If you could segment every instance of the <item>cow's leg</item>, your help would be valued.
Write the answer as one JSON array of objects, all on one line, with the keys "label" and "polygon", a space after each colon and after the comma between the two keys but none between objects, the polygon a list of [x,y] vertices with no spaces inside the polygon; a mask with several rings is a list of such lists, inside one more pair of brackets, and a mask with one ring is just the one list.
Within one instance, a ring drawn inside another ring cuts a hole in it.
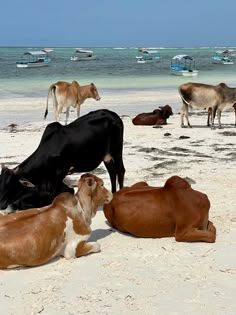
[{"label": "cow's leg", "polygon": [[118,171],[118,180],[120,190],[122,187],[123,189],[124,181],[125,170],[124,166],[123,161],[121,161],[121,164]]},{"label": "cow's leg", "polygon": [[[116,185],[117,173],[114,162],[115,161],[112,160],[108,161],[104,161],[105,166],[109,174],[111,183],[111,189],[112,193],[116,192]],[[122,180],[121,176],[120,179],[121,180]]]},{"label": "cow's leg", "polygon": [[77,105],[77,118],[80,117],[80,105]]},{"label": "cow's leg", "polygon": [[236,103],[231,107],[234,109],[235,113],[235,128],[236,126]]},{"label": "cow's leg", "polygon": [[61,114],[63,107],[59,106],[58,106],[56,111],[55,114],[56,121],[59,121],[60,119]]},{"label": "cow's leg", "polygon": [[186,228],[188,227],[182,228],[176,227],[175,236],[176,241],[183,242],[198,242],[198,241],[211,243],[215,242],[216,236],[216,229],[212,222],[208,221],[207,229],[206,230],[202,230],[198,228],[190,227]]},{"label": "cow's leg", "polygon": [[100,251],[101,250],[100,245],[98,242],[91,242],[87,243],[86,241],[82,241],[77,245],[76,250],[75,256],[78,257],[89,254],[90,253],[95,253]]},{"label": "cow's leg", "polygon": [[215,129],[214,122],[215,117],[216,115],[217,107],[215,106],[212,107],[211,120],[211,129]]},{"label": "cow's leg", "polygon": [[208,128],[210,125],[210,121],[212,118],[211,119],[212,115],[212,108],[210,108],[212,107],[208,108],[208,113],[207,124]]},{"label": "cow's leg", "polygon": [[191,127],[188,116],[188,105],[184,103],[183,104],[181,112],[181,127],[184,128],[184,116],[186,119],[186,121],[189,128],[191,128]]},{"label": "cow's leg", "polygon": [[65,124],[66,126],[68,121],[69,115],[69,109],[71,108],[67,107],[66,110],[66,117]]},{"label": "cow's leg", "polygon": [[220,130],[221,126],[221,110],[219,109],[217,109],[217,113],[218,123],[218,127]]}]

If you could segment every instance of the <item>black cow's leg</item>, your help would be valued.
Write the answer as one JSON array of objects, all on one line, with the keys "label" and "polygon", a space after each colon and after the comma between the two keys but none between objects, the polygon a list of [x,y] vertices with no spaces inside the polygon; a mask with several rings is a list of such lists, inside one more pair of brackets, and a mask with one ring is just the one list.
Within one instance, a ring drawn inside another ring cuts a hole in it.
[{"label": "black cow's leg", "polygon": [[115,167],[114,161],[112,160],[111,160],[108,162],[104,161],[105,166],[109,174],[111,183],[111,189],[112,193],[116,192],[116,177],[117,173]]},{"label": "black cow's leg", "polygon": [[124,181],[125,170],[124,165],[122,160],[119,166],[118,173],[118,180],[120,190],[122,187],[123,189]]}]

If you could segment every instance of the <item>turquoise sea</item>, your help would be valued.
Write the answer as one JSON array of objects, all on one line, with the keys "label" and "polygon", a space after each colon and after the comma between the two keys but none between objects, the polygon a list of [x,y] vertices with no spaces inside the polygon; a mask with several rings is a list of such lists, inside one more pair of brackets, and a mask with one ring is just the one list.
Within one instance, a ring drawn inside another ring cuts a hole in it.
[{"label": "turquoise sea", "polygon": [[[104,48],[82,47],[85,49],[92,49],[97,57],[97,59],[92,61],[74,62],[69,59],[73,54],[76,48],[53,48],[55,57],[48,67],[25,69],[16,68],[16,61],[21,59],[23,52],[42,49],[46,47],[0,47],[0,99],[26,97],[44,97],[50,84],[59,80],[68,81],[76,80],[82,85],[94,82],[100,91],[105,91],[128,92],[137,90],[156,89],[160,88],[164,89],[177,88],[178,85],[188,81],[193,81],[212,84],[216,84],[223,82],[231,86],[236,86],[236,59],[234,65],[221,65],[213,64],[211,58],[217,50],[227,48],[225,47],[179,48],[161,48],[155,47],[159,52],[161,56],[161,61],[157,63],[143,64],[136,63],[137,47],[129,48]],[[185,78],[177,76],[171,74],[169,68],[171,58],[178,54],[188,54],[195,58],[199,74],[197,78]]]}]

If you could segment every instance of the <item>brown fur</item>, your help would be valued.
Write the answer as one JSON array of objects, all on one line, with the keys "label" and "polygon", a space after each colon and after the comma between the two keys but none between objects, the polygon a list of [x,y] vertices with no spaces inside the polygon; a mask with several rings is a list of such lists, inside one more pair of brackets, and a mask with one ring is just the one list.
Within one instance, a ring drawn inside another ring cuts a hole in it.
[{"label": "brown fur", "polygon": [[133,118],[132,122],[133,122],[134,125],[165,125],[167,124],[167,120],[172,114],[173,116],[172,108],[168,105],[164,105],[166,106],[160,107],[160,108],[148,113],[142,113]]},{"label": "brown fur", "polygon": [[216,230],[214,226],[208,219],[210,204],[207,195],[192,189],[188,182],[177,176],[173,176],[166,181],[164,187],[153,187],[149,186],[144,182],[138,183],[130,187],[124,188],[114,194],[112,201],[103,208],[105,216],[112,227],[122,232],[131,234],[138,237],[158,238],[175,236],[176,241],[188,241],[192,242],[196,241],[211,242],[215,242],[216,234]]},{"label": "brown fur", "polygon": [[[179,86],[179,93],[181,97],[183,104],[181,112],[181,127],[184,127],[184,116],[186,119],[188,127],[191,127],[188,117],[188,110],[193,107],[198,108],[205,109],[210,109],[210,113],[208,115],[208,123],[210,126],[210,117],[211,119],[211,127],[214,128],[214,120],[217,112],[218,122],[219,129],[221,126],[221,112],[225,110],[233,107],[236,102],[236,88],[231,88],[226,85],[227,84],[221,83],[215,86],[206,84],[189,82]],[[236,124],[236,110],[235,112],[235,126]]]},{"label": "brown fur", "polygon": [[42,208],[26,210],[6,215],[0,215],[0,267],[1,269],[19,266],[35,266],[43,264],[55,257],[61,255],[69,259],[75,257],[85,255],[91,252],[96,252],[100,250],[100,245],[97,243],[86,243],[91,233],[91,218],[95,216],[98,206],[111,200],[113,194],[103,187],[103,181],[99,178],[90,174],[83,174],[78,183],[78,190],[75,195],[68,193],[62,193],[56,197],[51,205]]},{"label": "brown fur", "polygon": [[58,81],[58,82],[51,84],[48,90],[47,104],[45,113],[44,117],[45,119],[48,113],[48,108],[49,96],[52,94],[55,113],[55,118],[58,122],[60,120],[60,116],[64,106],[66,109],[66,125],[68,120],[69,114],[69,109],[71,106],[77,108],[77,117],[81,116],[80,115],[80,107],[84,102],[87,98],[92,98],[96,100],[100,100],[100,96],[96,87],[93,83],[84,86],[80,86],[76,80],[71,83],[63,81]]}]

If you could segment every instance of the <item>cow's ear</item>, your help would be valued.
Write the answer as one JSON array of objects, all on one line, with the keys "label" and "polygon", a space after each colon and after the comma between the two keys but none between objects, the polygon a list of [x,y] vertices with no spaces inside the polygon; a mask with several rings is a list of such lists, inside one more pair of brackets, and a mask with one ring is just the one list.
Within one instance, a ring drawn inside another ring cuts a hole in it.
[{"label": "cow's ear", "polygon": [[23,186],[33,188],[31,187],[35,187],[35,185],[29,181],[25,179],[20,179],[19,181]]}]

